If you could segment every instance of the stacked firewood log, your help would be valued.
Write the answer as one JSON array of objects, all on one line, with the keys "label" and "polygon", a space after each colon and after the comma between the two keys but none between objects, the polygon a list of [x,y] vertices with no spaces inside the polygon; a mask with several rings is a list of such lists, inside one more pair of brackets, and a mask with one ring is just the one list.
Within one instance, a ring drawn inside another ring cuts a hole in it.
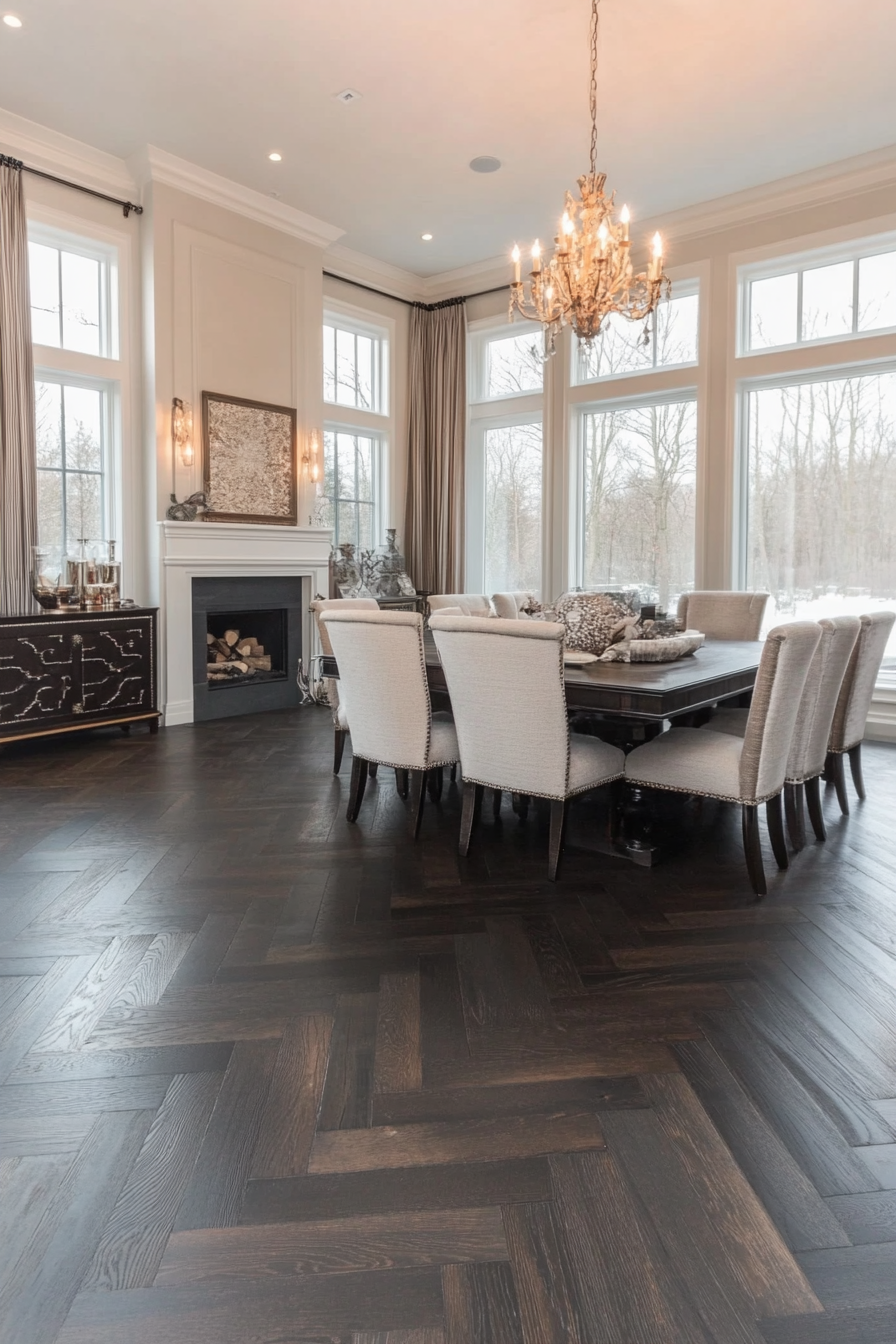
[{"label": "stacked firewood log", "polygon": [[207,640],[208,681],[225,681],[253,675],[258,671],[271,671],[271,655],[265,653],[264,647],[251,637],[243,638],[238,630],[228,629],[220,639],[208,633]]}]

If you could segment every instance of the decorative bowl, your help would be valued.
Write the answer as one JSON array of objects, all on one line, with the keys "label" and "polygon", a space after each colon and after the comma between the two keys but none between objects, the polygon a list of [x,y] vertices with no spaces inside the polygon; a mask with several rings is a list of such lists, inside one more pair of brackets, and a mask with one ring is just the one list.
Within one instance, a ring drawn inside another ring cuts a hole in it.
[{"label": "decorative bowl", "polygon": [[697,631],[687,630],[678,635],[654,640],[633,640],[630,646],[630,661],[643,663],[650,662],[666,662],[673,661],[693,653],[702,646],[705,640],[705,635]]}]

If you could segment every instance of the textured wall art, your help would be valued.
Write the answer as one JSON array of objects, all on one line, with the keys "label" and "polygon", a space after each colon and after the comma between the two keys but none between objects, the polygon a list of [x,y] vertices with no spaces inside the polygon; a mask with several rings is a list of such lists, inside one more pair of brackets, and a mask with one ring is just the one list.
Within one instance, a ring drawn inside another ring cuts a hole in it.
[{"label": "textured wall art", "polygon": [[296,434],[297,414],[295,409],[202,392],[203,465],[205,488],[210,507],[204,520],[293,525],[297,523]]}]

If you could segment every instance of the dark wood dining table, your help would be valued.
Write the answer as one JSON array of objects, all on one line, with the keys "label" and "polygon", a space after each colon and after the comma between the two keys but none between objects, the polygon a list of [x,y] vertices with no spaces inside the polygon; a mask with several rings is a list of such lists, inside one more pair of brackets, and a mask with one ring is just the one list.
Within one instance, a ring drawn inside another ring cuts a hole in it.
[{"label": "dark wood dining table", "polygon": [[[564,679],[568,709],[586,728],[589,718],[596,734],[628,749],[662,732],[666,722],[691,722],[716,704],[748,696],[754,685],[764,643],[758,641],[707,641],[697,652],[670,663],[608,663],[599,661],[582,666],[566,665]],[[628,786],[608,814],[606,828],[583,827],[582,838],[587,847],[623,856],[645,867],[662,859],[669,833],[677,828],[659,825],[659,803],[645,799],[643,790]],[[435,644],[428,629],[425,633],[427,676],[435,708],[447,706],[448,688]],[[339,678],[335,659],[323,657],[322,675]],[[575,820],[571,814],[568,843],[577,844]],[[664,795],[672,811],[682,803],[679,795]]]}]

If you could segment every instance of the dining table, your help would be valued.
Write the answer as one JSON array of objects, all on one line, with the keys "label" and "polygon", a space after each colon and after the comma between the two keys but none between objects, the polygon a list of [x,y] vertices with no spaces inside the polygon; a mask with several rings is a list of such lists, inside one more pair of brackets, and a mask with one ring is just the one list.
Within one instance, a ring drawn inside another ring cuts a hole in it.
[{"label": "dining table", "polygon": [[[595,662],[564,667],[565,694],[573,731],[588,732],[629,750],[676,724],[694,725],[710,720],[712,707],[723,702],[747,702],[754,685],[763,648],[763,641],[716,641],[707,641],[695,652],[670,662]],[[669,851],[671,837],[681,835],[680,817],[673,816],[683,805],[682,795],[665,795],[665,806],[655,792],[626,784],[614,791],[611,804],[605,808],[605,826],[575,825],[575,809],[571,809],[567,843],[622,856],[642,866],[653,866]],[[428,629],[423,634],[427,676],[434,708],[450,708],[450,695],[435,643]],[[338,679],[338,665],[333,657],[322,658],[321,675]]]}]

